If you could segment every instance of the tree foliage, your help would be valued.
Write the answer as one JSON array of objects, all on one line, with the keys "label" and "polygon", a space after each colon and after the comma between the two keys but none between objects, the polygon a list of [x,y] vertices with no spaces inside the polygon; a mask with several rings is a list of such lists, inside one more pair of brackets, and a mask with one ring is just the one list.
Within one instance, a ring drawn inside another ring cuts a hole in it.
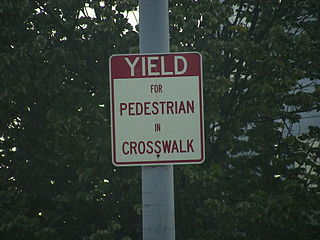
[{"label": "tree foliage", "polygon": [[0,239],[121,239],[127,236],[135,237],[140,226],[135,224],[140,219],[132,205],[140,204],[138,169],[114,169],[110,160],[110,134],[108,80],[108,58],[112,53],[129,52],[130,48],[138,46],[137,35],[127,21],[124,10],[133,10],[133,4],[110,1],[103,3],[99,1],[45,1],[10,1],[1,2],[1,45],[1,106],[0,142],[1,156]]},{"label": "tree foliage", "polygon": [[320,48],[318,35],[320,34],[319,5],[318,1],[273,1],[186,1],[171,1],[171,44],[179,51],[200,50],[204,59],[205,114],[207,146],[206,161],[203,166],[180,168],[176,181],[178,196],[178,211],[186,212],[183,219],[191,219],[180,223],[179,239],[316,239],[319,232],[319,148],[319,130],[320,122],[318,117],[317,125],[301,136],[294,136],[292,126],[300,121],[300,112],[319,112],[319,55]]},{"label": "tree foliage", "polygon": [[[301,121],[301,114],[320,111],[319,73],[320,65],[320,24],[319,19],[320,7],[317,0],[298,1],[292,0],[245,1],[239,0],[170,0],[170,30],[172,51],[198,51],[203,55],[206,146],[206,162],[199,166],[175,167],[175,192],[177,239],[201,240],[206,239],[232,240],[239,239],[317,239],[320,230],[319,153],[320,131],[319,122],[297,137],[291,128]],[[82,239],[87,240],[110,239],[141,239],[141,207],[140,172],[138,168],[115,168],[111,165],[108,73],[108,58],[111,54],[138,52],[138,34],[128,22],[128,12],[137,9],[137,1],[107,0],[3,0],[0,6],[0,107],[0,239]]]}]

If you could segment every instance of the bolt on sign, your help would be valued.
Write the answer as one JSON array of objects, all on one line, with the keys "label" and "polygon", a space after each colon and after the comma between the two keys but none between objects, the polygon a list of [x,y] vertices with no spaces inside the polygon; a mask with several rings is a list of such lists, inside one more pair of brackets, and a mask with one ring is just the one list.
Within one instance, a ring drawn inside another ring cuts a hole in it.
[{"label": "bolt on sign", "polygon": [[113,164],[117,166],[136,166],[182,164],[202,163],[205,157],[204,146],[203,105],[202,76],[202,59],[199,53],[193,52],[189,53],[147,54],[121,55],[112,55],[109,60],[110,74],[110,102],[111,122],[112,156]]}]

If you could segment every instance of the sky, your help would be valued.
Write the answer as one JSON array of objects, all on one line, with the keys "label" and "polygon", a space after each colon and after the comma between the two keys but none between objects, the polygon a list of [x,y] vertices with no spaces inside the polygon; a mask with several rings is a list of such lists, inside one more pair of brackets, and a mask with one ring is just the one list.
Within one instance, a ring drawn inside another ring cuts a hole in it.
[{"label": "sky", "polygon": [[[139,21],[139,12],[137,11],[131,11],[127,13],[124,13],[125,18],[127,14],[128,20],[128,21],[133,27],[137,25]],[[93,8],[90,8],[89,6],[85,8],[85,10],[90,17],[95,17],[95,13]],[[80,12],[80,17],[85,16],[83,12]],[[104,4],[102,1],[101,4]]]}]

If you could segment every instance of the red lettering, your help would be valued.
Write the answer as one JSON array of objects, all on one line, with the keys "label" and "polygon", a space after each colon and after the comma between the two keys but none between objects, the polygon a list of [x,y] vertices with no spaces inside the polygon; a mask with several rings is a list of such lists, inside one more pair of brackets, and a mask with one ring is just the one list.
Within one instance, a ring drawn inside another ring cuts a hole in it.
[{"label": "red lettering", "polygon": [[172,101],[150,102],[138,102],[120,103],[120,116],[122,116],[126,114],[126,113],[130,116],[134,116],[147,115],[170,114],[185,114],[194,113],[195,108],[195,104],[193,100],[189,100],[185,101]]},{"label": "red lettering", "polygon": [[139,154],[144,154],[145,152],[145,143],[142,141],[141,140],[138,144],[138,150]]},{"label": "red lettering", "polygon": [[194,101],[187,101],[187,113],[191,113],[189,112],[194,113]]},{"label": "red lettering", "polygon": [[138,115],[142,115],[143,113],[143,104],[138,102],[136,104],[136,113],[134,114]]},{"label": "red lettering", "polygon": [[123,111],[127,109],[127,104],[125,103],[120,103],[120,115],[122,116],[123,115]]},{"label": "red lettering", "polygon": [[157,150],[156,148],[155,153],[159,154],[161,151],[161,147],[160,146],[161,142],[159,141],[155,141],[155,147],[157,147]]},{"label": "red lettering", "polygon": [[164,104],[167,102],[163,101],[158,103],[162,104],[161,105],[161,111],[162,109],[161,114],[164,114]]},{"label": "red lettering", "polygon": [[180,150],[181,153],[185,153],[186,151],[187,150],[183,150],[183,141],[181,140],[179,140]]},{"label": "red lettering", "polygon": [[175,103],[175,113],[178,114],[178,106],[177,101],[173,102]]},{"label": "red lettering", "polygon": [[174,150],[175,151],[178,153],[179,152],[178,147],[176,140],[174,140],[173,143],[171,151],[172,154]]},{"label": "red lettering", "polygon": [[174,104],[172,101],[168,101],[167,104],[167,114],[170,114],[169,112],[171,111],[171,115],[172,114],[174,114],[173,108]]},{"label": "red lettering", "polygon": [[186,111],[185,106],[183,102],[180,103],[179,112],[177,113],[181,114],[182,111],[185,115]]},{"label": "red lettering", "polygon": [[133,154],[133,151],[136,155],[137,153],[137,148],[136,150],[137,146],[137,142],[130,142],[130,154]]},{"label": "red lettering", "polygon": [[129,153],[129,151],[125,151],[125,145],[129,145],[129,143],[128,142],[124,142],[122,145],[122,152],[126,155],[130,154]]},{"label": "red lettering", "polygon": [[132,103],[129,103],[129,115],[135,115],[134,110],[133,112],[135,103],[134,102],[130,102]]},{"label": "red lettering", "polygon": [[152,105],[153,109],[152,113],[153,115],[157,115],[159,113],[158,102],[153,102]]},{"label": "red lettering", "polygon": [[149,111],[150,106],[150,102],[144,102],[144,114],[146,115],[150,115],[151,113]]},{"label": "red lettering", "polygon": [[124,155],[135,154],[150,154],[157,153],[155,154],[164,153],[187,153],[194,152],[194,139],[187,139],[186,141],[184,140],[163,140],[151,141],[153,140],[145,141],[140,141],[138,142],[134,141],[128,142],[126,141],[122,143],[122,152]]},{"label": "red lettering", "polygon": [[193,143],[193,139],[189,140],[188,138],[187,143],[187,150],[189,153],[191,148],[192,150],[193,153],[194,151],[194,149],[192,145]]},{"label": "red lettering", "polygon": [[166,139],[166,141],[162,141],[162,145],[163,147],[164,153],[170,153],[171,147],[171,140],[167,141]]},{"label": "red lettering", "polygon": [[147,148],[146,152],[149,154],[152,154],[153,152],[153,145],[152,147],[153,143],[152,141],[147,141],[147,145],[146,143],[147,147]]}]

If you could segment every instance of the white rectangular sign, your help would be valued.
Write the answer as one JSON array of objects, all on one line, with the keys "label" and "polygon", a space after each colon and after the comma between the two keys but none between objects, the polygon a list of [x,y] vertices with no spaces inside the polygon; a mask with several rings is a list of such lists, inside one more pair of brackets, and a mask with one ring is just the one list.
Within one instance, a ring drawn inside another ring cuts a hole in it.
[{"label": "white rectangular sign", "polygon": [[204,142],[203,115],[201,54],[197,53],[174,53],[176,54],[128,55],[113,55],[110,59],[110,85],[112,148],[112,159],[115,166],[133,166],[202,163],[204,159]]}]

